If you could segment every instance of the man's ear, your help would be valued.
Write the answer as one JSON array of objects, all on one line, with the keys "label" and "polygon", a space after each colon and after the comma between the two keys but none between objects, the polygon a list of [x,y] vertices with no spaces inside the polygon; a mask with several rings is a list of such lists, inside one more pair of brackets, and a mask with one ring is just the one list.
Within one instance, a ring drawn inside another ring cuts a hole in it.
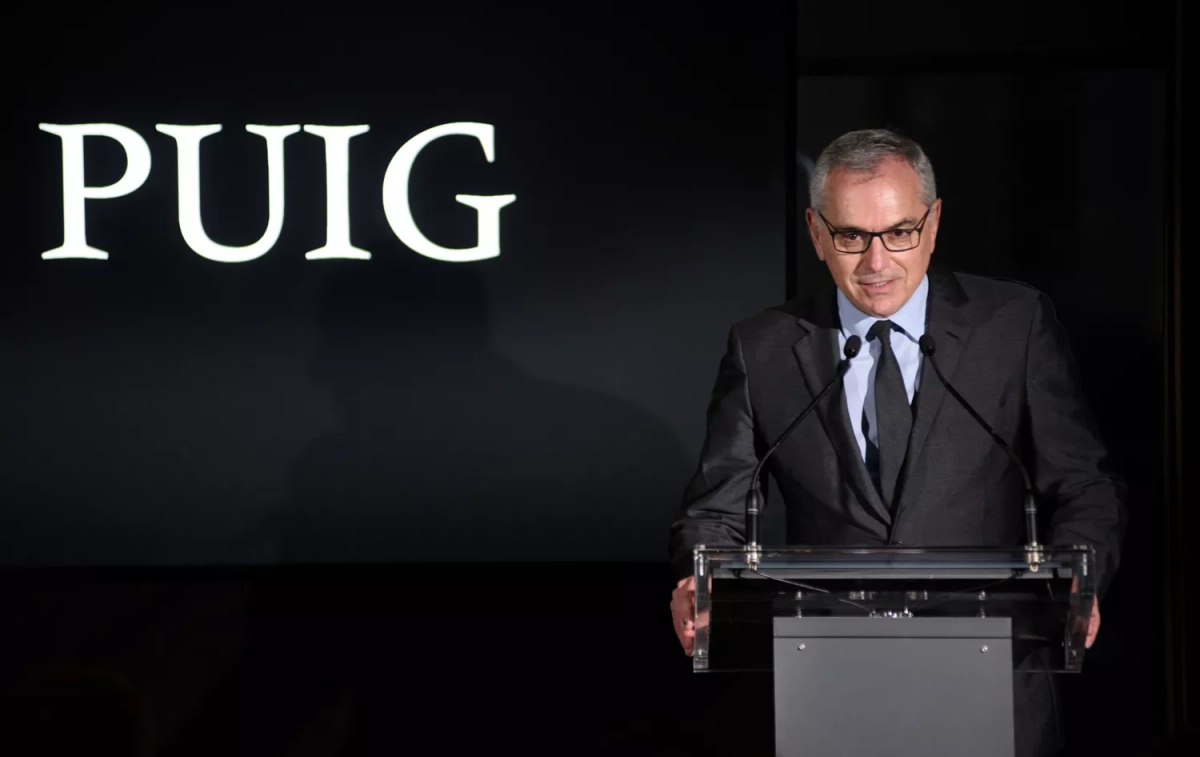
[{"label": "man's ear", "polygon": [[929,219],[927,221],[927,229],[930,233],[929,242],[930,240],[930,255],[936,248],[936,240],[938,231],[940,224],[940,218],[942,207],[942,200],[939,198],[934,201],[931,207]]},{"label": "man's ear", "polygon": [[815,210],[811,207],[806,209],[805,217],[807,226],[814,249],[819,259],[823,261],[825,260],[824,252],[820,243],[819,226],[818,228],[819,219]]}]

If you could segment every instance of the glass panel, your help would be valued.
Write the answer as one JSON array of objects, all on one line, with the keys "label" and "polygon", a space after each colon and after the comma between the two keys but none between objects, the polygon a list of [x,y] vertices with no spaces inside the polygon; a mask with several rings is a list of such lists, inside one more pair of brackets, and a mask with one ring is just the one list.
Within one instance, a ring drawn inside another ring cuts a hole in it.
[{"label": "glass panel", "polygon": [[1025,549],[810,548],[800,547],[761,549],[755,558],[744,548],[696,548],[696,641],[693,665],[695,671],[772,670],[773,618],[791,616],[866,616],[898,623],[909,617],[1006,617],[1012,619],[1014,668],[1074,672],[1081,670],[1088,617],[1094,596],[1093,553],[1091,547],[1043,548],[1035,571]]}]

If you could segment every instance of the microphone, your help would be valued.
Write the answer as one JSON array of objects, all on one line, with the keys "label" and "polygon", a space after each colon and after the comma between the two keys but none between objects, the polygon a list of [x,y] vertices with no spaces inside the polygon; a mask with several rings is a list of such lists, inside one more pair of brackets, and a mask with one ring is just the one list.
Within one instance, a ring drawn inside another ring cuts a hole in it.
[{"label": "microphone", "polygon": [[1037,572],[1043,559],[1042,546],[1038,543],[1037,532],[1037,509],[1034,491],[1027,469],[1008,443],[988,424],[948,381],[942,373],[934,358],[936,343],[931,335],[925,334],[919,340],[919,350],[928,359],[940,381],[947,390],[1004,451],[1017,467],[1022,476],[1024,487],[1024,506],[1025,522],[1028,542],[1026,546],[1027,558],[1031,572]]},{"label": "microphone", "polygon": [[849,369],[851,360],[859,354],[863,340],[855,334],[847,338],[843,351],[844,358],[839,364],[834,377],[814,398],[803,411],[799,414],[759,460],[752,477],[746,500],[745,511],[748,537],[747,553],[751,569],[757,569],[759,553],[758,537],[759,533],[759,518],[763,505],[763,499],[759,486],[759,482],[762,470],[767,460],[815,408],[818,402],[837,384],[841,381]]}]

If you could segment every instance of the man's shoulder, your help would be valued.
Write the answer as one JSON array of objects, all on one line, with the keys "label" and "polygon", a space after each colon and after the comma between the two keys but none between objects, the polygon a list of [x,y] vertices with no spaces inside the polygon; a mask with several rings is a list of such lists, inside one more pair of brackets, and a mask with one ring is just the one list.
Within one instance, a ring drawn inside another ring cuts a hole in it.
[{"label": "man's shoulder", "polygon": [[1039,307],[1046,307],[1048,303],[1043,292],[1024,282],[1008,278],[955,272],[948,275],[952,278],[953,284],[942,283],[941,288],[946,300],[954,306],[965,320],[975,326],[1008,331],[1026,329]]},{"label": "man's shoulder", "polygon": [[1017,303],[1032,304],[1045,296],[1043,292],[1025,282],[1010,278],[975,274],[956,271],[951,274],[961,288],[969,301],[997,304],[1012,302]]},{"label": "man's shoulder", "polygon": [[[831,281],[800,296],[760,310],[737,320],[732,327],[743,340],[755,340],[775,335],[786,337],[805,332],[812,328],[837,328],[835,285]],[[929,274],[934,293],[975,310],[983,317],[1003,309],[1014,308],[1020,310],[1030,309],[1046,297],[1044,293],[1027,283],[1012,278],[989,276],[946,269],[931,270]]]},{"label": "man's shoulder", "polygon": [[811,295],[805,295],[765,308],[737,320],[732,326],[741,338],[757,338],[774,334],[795,334],[798,329],[803,330],[800,323],[811,320],[814,309]]}]

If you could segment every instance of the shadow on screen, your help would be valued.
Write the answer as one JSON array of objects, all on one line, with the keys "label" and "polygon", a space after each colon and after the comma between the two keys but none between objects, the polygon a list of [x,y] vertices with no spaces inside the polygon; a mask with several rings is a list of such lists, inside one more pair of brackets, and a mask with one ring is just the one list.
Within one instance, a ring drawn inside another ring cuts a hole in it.
[{"label": "shadow on screen", "polygon": [[683,453],[665,423],[624,401],[589,390],[535,379],[488,347],[488,300],[476,264],[454,265],[410,255],[401,260],[372,260],[370,271],[350,266],[330,272],[317,308],[321,347],[311,373],[327,393],[338,416],[335,429],[314,441],[293,467],[291,495],[279,511],[280,558],[285,562],[503,561],[657,559],[682,486]]},{"label": "shadow on screen", "polygon": [[[287,745],[312,739],[315,727],[343,745],[336,754],[395,754],[407,749],[511,746],[556,751],[562,743],[578,754],[620,721],[619,709],[646,697],[631,695],[623,705],[610,699],[611,686],[627,684],[632,655],[662,660],[656,641],[669,631],[666,582],[646,618],[646,638],[606,641],[603,573],[592,567],[583,581],[571,561],[665,558],[666,531],[682,491],[683,452],[664,423],[615,398],[534,378],[488,348],[488,298],[474,269],[419,259],[332,271],[317,306],[321,345],[312,372],[340,416],[335,429],[314,441],[294,466],[291,493],[270,522],[284,563],[371,563],[347,573],[321,566],[301,578],[264,581],[252,591],[248,649],[173,742],[171,757],[227,751],[235,741],[246,755],[292,754]],[[503,563],[553,561],[521,569]],[[460,716],[469,727],[445,729]]]}]

